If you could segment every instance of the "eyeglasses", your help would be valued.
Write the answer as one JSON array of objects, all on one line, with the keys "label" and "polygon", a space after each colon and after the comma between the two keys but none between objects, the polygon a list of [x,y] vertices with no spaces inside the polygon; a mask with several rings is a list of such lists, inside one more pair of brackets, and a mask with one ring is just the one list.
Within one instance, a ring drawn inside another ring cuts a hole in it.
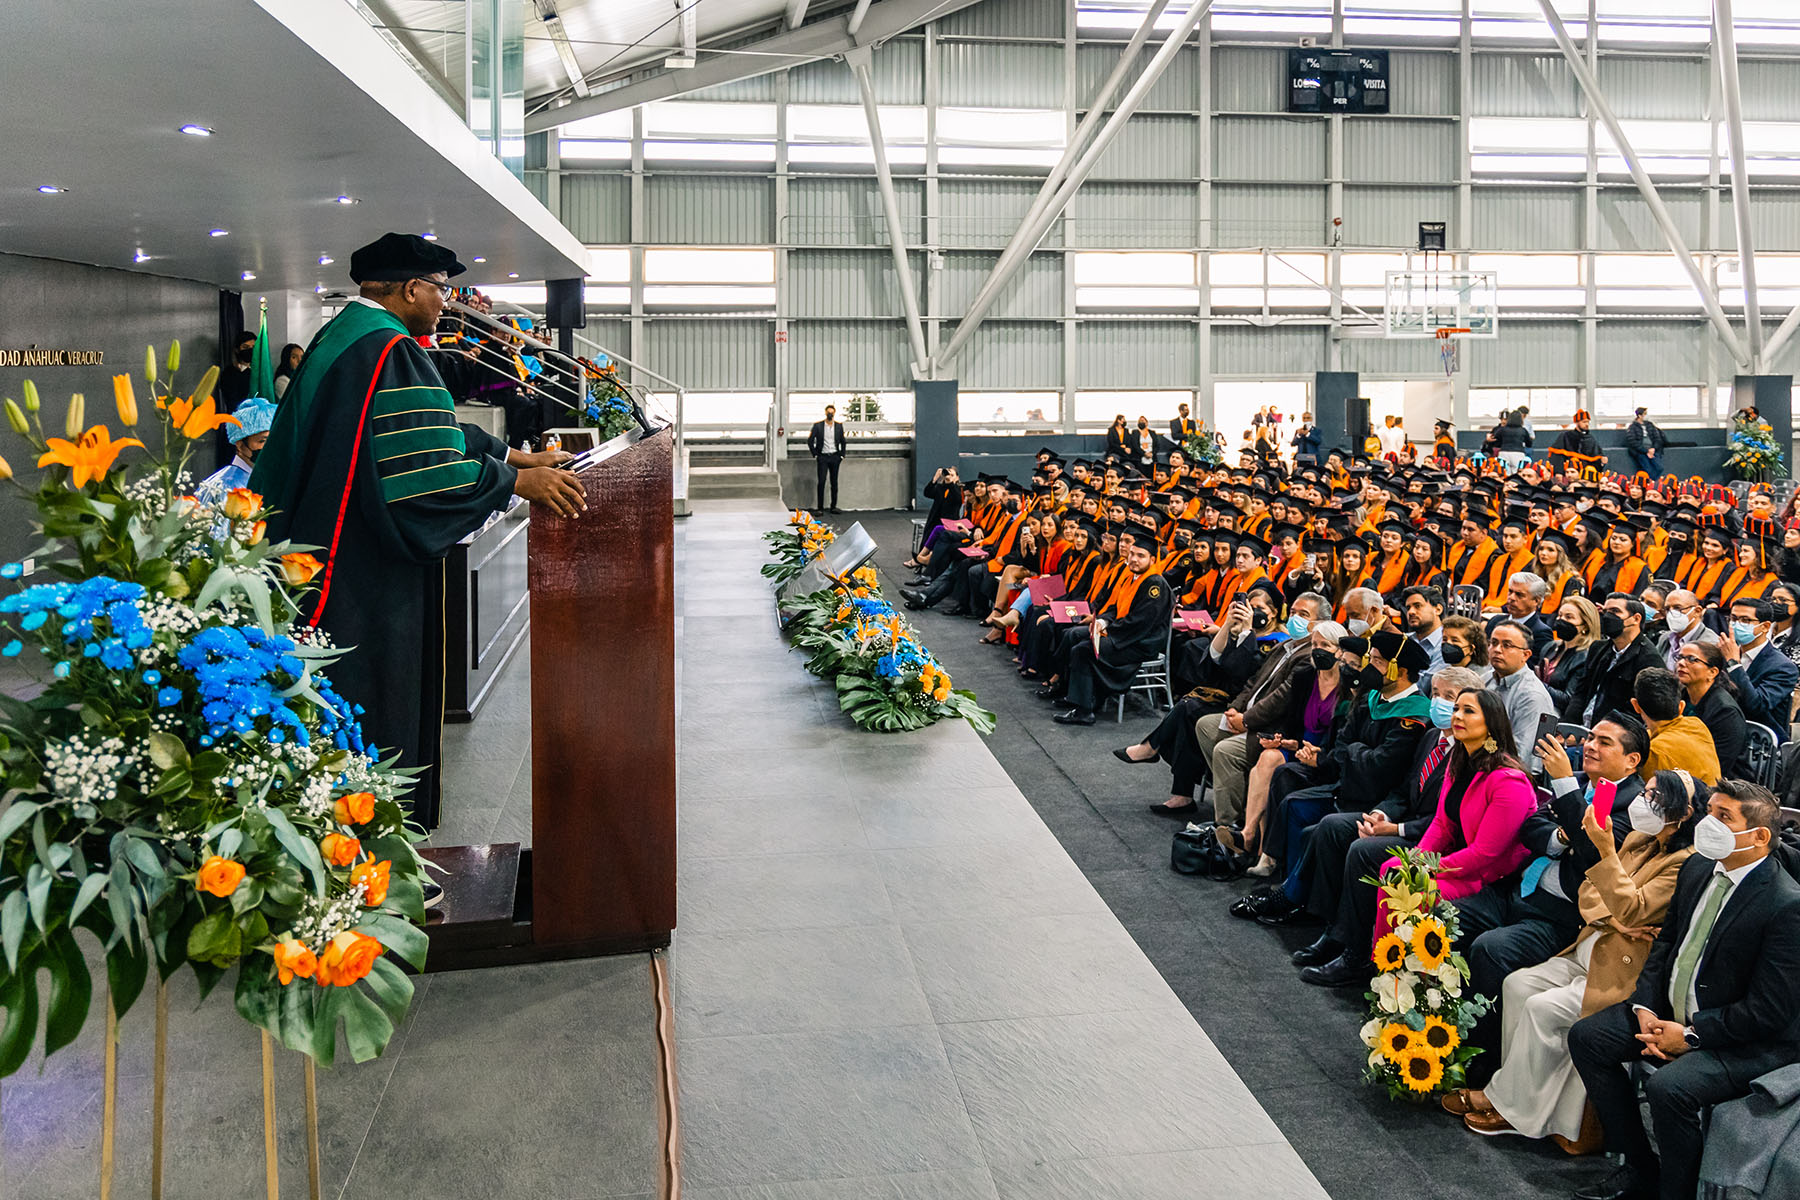
[{"label": "eyeglasses", "polygon": [[413,281],[423,282],[435,288],[443,299],[448,300],[455,289],[449,283],[444,283],[425,277],[413,277]]},{"label": "eyeglasses", "polygon": [[1678,654],[1675,661],[1692,664],[1704,664],[1704,660],[1700,655]]}]

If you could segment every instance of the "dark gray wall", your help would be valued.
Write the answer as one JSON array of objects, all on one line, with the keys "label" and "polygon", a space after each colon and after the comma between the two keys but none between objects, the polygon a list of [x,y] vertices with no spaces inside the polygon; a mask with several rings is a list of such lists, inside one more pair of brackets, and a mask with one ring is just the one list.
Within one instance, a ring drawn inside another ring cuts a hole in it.
[{"label": "dark gray wall", "polygon": [[[0,367],[0,395],[22,400],[24,380],[33,379],[42,397],[45,431],[61,437],[68,396],[79,391],[86,397],[87,424],[105,422],[117,437],[120,429],[112,398],[111,376],[123,372],[133,376],[142,408],[148,408],[143,373],[145,346],[155,344],[161,353],[175,337],[182,342],[182,367],[176,382],[191,389],[207,366],[217,361],[218,290],[214,285],[66,262],[0,253],[0,351],[32,348],[98,350],[104,352],[104,366]],[[11,486],[0,488],[0,560],[14,560],[35,545],[30,508]],[[0,420],[0,450],[20,480],[33,487],[38,474],[32,449]],[[151,423],[146,414],[134,432],[143,440]]]}]

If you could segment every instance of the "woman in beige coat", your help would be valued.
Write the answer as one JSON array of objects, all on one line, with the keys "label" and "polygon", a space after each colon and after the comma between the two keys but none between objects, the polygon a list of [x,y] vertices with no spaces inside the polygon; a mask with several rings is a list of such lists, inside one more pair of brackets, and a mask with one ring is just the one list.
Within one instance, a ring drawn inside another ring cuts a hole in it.
[{"label": "woman in beige coat", "polygon": [[1501,1065],[1484,1091],[1467,1091],[1465,1123],[1474,1132],[1489,1135],[1513,1133],[1535,1138],[1551,1136],[1570,1154],[1590,1153],[1599,1147],[1598,1121],[1584,1118],[1587,1097],[1567,1050],[1567,1033],[1575,1021],[1628,998],[1673,897],[1680,868],[1692,851],[1692,828],[1698,816],[1695,781],[1686,771],[1660,771],[1630,807],[1632,830],[1617,847],[1613,832],[1597,825],[1591,805],[1583,817],[1583,829],[1601,854],[1579,890],[1578,906],[1585,923],[1573,946],[1545,963],[1509,974],[1503,987]]}]

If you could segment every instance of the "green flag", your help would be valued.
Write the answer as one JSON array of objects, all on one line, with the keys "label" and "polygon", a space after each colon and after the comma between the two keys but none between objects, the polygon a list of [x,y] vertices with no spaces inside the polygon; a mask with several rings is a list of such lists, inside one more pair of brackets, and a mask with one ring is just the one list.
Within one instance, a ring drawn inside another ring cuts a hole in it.
[{"label": "green flag", "polygon": [[276,399],[271,359],[265,299],[262,303],[259,331],[253,353],[249,395],[262,397],[273,403]]}]

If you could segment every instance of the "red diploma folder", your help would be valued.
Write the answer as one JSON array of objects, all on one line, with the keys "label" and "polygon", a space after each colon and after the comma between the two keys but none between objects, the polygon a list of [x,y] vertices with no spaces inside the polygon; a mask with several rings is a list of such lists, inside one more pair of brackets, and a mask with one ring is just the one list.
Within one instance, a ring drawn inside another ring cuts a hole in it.
[{"label": "red diploma folder", "polygon": [[1178,610],[1172,623],[1175,628],[1189,631],[1198,632],[1213,623],[1209,614],[1204,610]]},{"label": "red diploma folder", "polygon": [[1055,623],[1060,624],[1072,623],[1076,618],[1092,615],[1089,606],[1085,601],[1075,600],[1066,601],[1058,599],[1051,602],[1049,606]]},{"label": "red diploma folder", "polygon": [[985,548],[979,547],[963,547],[959,549],[959,554],[965,557],[975,559],[983,559],[988,557],[988,552]]},{"label": "red diploma folder", "polygon": [[1066,591],[1065,582],[1061,574],[1038,577],[1029,580],[1027,585],[1033,605],[1044,606],[1064,595]]},{"label": "red diploma folder", "polygon": [[939,522],[943,528],[954,533],[968,533],[974,528],[973,523],[966,519],[949,519]]}]

